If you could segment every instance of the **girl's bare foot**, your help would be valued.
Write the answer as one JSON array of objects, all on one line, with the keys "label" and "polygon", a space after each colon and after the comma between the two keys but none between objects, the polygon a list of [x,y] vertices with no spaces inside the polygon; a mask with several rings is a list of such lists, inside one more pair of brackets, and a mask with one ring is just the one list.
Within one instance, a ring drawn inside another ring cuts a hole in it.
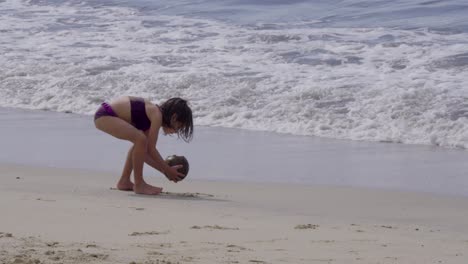
[{"label": "girl's bare foot", "polygon": [[118,182],[117,187],[118,190],[127,191],[133,191],[134,185],[130,180],[122,181],[122,180]]},{"label": "girl's bare foot", "polygon": [[161,188],[147,184],[147,183],[144,182],[137,185],[138,184],[135,184],[133,189],[136,194],[157,195],[160,194],[162,192],[162,188]]}]

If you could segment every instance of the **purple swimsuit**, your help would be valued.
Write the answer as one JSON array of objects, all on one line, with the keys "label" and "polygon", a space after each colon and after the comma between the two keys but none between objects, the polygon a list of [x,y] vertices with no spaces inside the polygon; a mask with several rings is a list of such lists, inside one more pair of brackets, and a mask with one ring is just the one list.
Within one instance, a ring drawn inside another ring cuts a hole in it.
[{"label": "purple swimsuit", "polygon": [[104,102],[103,102],[96,112],[94,116],[94,120],[96,120],[101,117],[106,116],[110,116],[117,117],[116,113],[114,111],[108,103]]},{"label": "purple swimsuit", "polygon": [[[148,117],[146,113],[145,102],[143,98],[137,97],[130,97],[131,113],[131,117],[132,125],[136,128],[140,130],[145,131],[149,129],[151,125],[151,122]],[[103,102],[96,112],[94,116],[94,121],[101,117],[105,116],[109,116],[118,117],[116,113],[108,103]]]},{"label": "purple swimsuit", "polygon": [[151,125],[151,122],[148,117],[146,113],[145,102],[143,98],[135,97],[130,97],[131,111],[131,121],[132,119],[133,126],[140,130],[145,131],[149,129]]}]

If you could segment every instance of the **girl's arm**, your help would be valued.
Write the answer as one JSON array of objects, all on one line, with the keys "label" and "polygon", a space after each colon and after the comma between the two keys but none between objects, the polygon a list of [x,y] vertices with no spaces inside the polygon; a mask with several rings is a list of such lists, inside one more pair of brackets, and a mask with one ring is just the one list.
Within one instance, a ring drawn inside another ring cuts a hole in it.
[{"label": "girl's arm", "polygon": [[151,122],[151,125],[148,132],[147,141],[147,151],[150,157],[155,161],[156,161],[155,168],[168,177],[172,181],[176,182],[180,180],[178,177],[180,173],[177,171],[178,167],[176,166],[172,167],[167,164],[163,159],[156,147],[157,142],[160,129],[162,125],[162,115],[155,105],[155,109],[150,109],[153,111],[148,111],[148,116]]}]

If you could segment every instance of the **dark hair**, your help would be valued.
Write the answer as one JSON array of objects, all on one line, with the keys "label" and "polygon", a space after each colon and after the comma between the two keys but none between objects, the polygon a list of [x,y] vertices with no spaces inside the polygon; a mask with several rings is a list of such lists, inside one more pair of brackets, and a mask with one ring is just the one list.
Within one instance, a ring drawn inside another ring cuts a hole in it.
[{"label": "dark hair", "polygon": [[177,131],[178,137],[183,139],[184,141],[189,142],[193,137],[193,125],[192,112],[186,100],[177,97],[175,98],[170,98],[160,106],[163,118],[162,123],[164,127],[172,128],[171,123],[171,119],[174,114],[176,114],[176,121],[181,123],[182,127]]}]

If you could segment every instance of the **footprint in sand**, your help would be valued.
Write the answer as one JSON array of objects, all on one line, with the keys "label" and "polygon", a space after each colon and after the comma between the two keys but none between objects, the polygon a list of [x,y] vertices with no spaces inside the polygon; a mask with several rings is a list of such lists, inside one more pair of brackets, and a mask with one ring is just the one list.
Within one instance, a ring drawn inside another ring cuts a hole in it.
[{"label": "footprint in sand", "polygon": [[45,244],[49,247],[53,247],[58,245],[60,243],[56,242],[49,242]]},{"label": "footprint in sand", "polygon": [[151,251],[147,253],[148,255],[153,256],[160,256],[165,255],[163,253],[155,251]]},{"label": "footprint in sand", "polygon": [[10,238],[14,236],[10,233],[6,233],[0,232],[0,238],[5,238],[3,237],[8,238]]},{"label": "footprint in sand", "polygon": [[301,225],[297,225],[296,224],[295,229],[302,229],[300,230],[307,229],[316,229],[320,226],[319,225],[311,224],[303,224]]},{"label": "footprint in sand", "polygon": [[202,193],[182,193],[167,192],[163,192],[160,194],[170,196],[174,196],[188,198],[195,198],[210,197],[214,197],[214,195]]},{"label": "footprint in sand", "polygon": [[379,227],[383,228],[390,229],[397,229],[395,227],[388,225],[382,225]]},{"label": "footprint in sand", "polygon": [[129,207],[130,209],[134,209],[138,211],[142,211],[146,209],[145,208],[137,207]]},{"label": "footprint in sand", "polygon": [[38,259],[33,259],[25,255],[20,255],[16,256],[12,263],[15,264],[38,264],[42,262]]},{"label": "footprint in sand", "polygon": [[154,231],[150,231],[148,232],[134,232],[128,235],[131,236],[137,236],[154,235],[163,235],[171,233],[168,231],[160,232]]},{"label": "footprint in sand", "polygon": [[267,263],[265,261],[257,260],[249,260],[250,263]]},{"label": "footprint in sand", "polygon": [[315,262],[325,262],[330,263],[334,261],[334,259],[307,259],[308,261]]},{"label": "footprint in sand", "polygon": [[55,253],[55,251],[49,250],[44,253],[44,254],[48,256],[54,255]]},{"label": "footprint in sand", "polygon": [[226,251],[230,252],[239,253],[237,252],[246,251],[251,251],[251,250],[244,247],[231,244],[227,245],[226,247],[229,249]]},{"label": "footprint in sand", "polygon": [[192,226],[191,229],[201,229],[218,230],[239,230],[239,228],[235,227],[233,228],[229,227],[225,227],[217,225],[212,226],[212,225],[199,226],[195,225],[196,226]]},{"label": "footprint in sand", "polygon": [[52,259],[59,260],[71,260],[75,261],[71,263],[84,263],[96,261],[102,261],[108,259],[109,255],[108,254],[98,253],[92,253],[84,252],[83,250],[79,249],[69,249],[71,250],[61,251],[57,251],[55,255]]},{"label": "footprint in sand", "polygon": [[40,198],[35,199],[39,201],[51,202],[55,202],[57,200],[48,199]]},{"label": "footprint in sand", "polygon": [[283,241],[288,240],[287,236],[286,238],[276,238],[268,240],[257,240],[253,242],[260,243],[273,243],[279,241]]},{"label": "footprint in sand", "polygon": [[327,243],[325,244],[330,243],[334,243],[337,241],[333,240],[312,240],[311,243]]},{"label": "footprint in sand", "polygon": [[[150,260],[145,262],[145,264],[178,264],[181,263],[177,261],[177,262],[164,259],[160,260],[162,259],[157,259],[155,260]],[[130,264],[136,264],[139,262],[135,262],[134,261],[130,262]]]}]

